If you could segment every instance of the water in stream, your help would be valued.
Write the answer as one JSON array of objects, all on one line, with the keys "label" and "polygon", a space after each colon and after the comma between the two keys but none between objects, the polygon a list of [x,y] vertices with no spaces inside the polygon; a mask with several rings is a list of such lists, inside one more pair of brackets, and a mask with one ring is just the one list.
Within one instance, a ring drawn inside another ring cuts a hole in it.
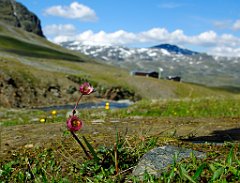
[{"label": "water in stream", "polygon": [[[120,101],[103,101],[101,102],[92,102],[80,103],[77,108],[80,109],[89,109],[100,108],[104,108],[106,107],[106,103],[109,103],[109,108],[111,109],[122,108],[126,108],[132,104],[132,103],[128,101],[124,101],[118,102]],[[61,105],[51,106],[36,108],[37,109],[45,111],[57,110],[72,109],[73,109],[75,105],[67,104],[65,105]]]}]

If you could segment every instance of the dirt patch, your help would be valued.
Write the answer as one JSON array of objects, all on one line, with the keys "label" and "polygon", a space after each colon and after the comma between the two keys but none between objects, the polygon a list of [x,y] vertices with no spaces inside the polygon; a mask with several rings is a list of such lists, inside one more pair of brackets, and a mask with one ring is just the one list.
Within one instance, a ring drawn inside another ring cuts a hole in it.
[{"label": "dirt patch", "polygon": [[[134,117],[136,118],[118,119],[98,120],[86,122],[83,129],[77,135],[84,135],[89,137],[95,145],[112,143],[115,139],[117,131],[128,136],[136,135],[139,136],[150,135],[172,137],[170,136],[180,137],[185,140],[196,141],[222,142],[227,141],[240,141],[240,118],[168,118],[146,118]],[[1,132],[1,154],[6,155],[12,151],[21,148],[29,148],[39,146],[44,146],[61,139],[66,129],[65,123],[49,123],[45,124],[38,124],[20,125],[8,127],[2,127]]]}]

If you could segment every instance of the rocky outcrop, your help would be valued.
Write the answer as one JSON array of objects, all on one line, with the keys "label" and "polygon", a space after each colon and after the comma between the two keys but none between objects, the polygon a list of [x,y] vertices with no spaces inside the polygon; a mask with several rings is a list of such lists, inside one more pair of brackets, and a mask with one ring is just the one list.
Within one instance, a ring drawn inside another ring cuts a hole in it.
[{"label": "rocky outcrop", "polygon": [[30,83],[26,82],[25,81],[26,84],[19,83],[19,79],[17,77],[13,77],[5,73],[0,70],[0,106],[3,107],[12,107],[16,108],[29,106],[30,105],[37,101],[37,93],[35,88]]},{"label": "rocky outcrop", "polygon": [[[51,76],[39,77],[39,74],[28,72],[30,71],[26,69],[21,71],[16,72],[12,69],[8,70],[3,68],[0,68],[0,107],[13,108],[21,108],[25,107],[27,108],[43,106],[56,105],[61,105],[74,102],[79,96],[79,85],[84,82],[89,82],[93,85],[96,90],[91,96],[90,100],[97,100],[101,99],[118,100],[127,99],[133,101],[140,99],[134,92],[126,88],[122,87],[104,86],[98,83],[87,80],[87,79],[72,75],[66,77],[60,78],[53,78]],[[7,63],[7,61],[3,59],[3,60],[0,59],[3,63]]]},{"label": "rocky outcrop", "polygon": [[107,89],[106,90],[103,95],[103,99],[104,98],[112,100],[117,100],[128,99],[134,101],[136,100],[136,97],[134,92],[127,89],[123,88],[119,86],[117,87],[111,87]]},{"label": "rocky outcrop", "polygon": [[28,10],[25,6],[20,3],[19,3],[14,0],[0,0],[0,22],[2,22],[8,25],[24,29],[26,31],[34,33],[42,37],[45,37],[42,31],[41,24],[39,18],[33,13]]},{"label": "rocky outcrop", "polygon": [[[134,91],[127,88],[125,88],[121,86],[104,86],[97,83],[88,79],[79,77],[74,75],[68,75],[67,78],[73,82],[78,84],[80,83],[87,82],[91,83],[94,87],[96,91],[95,94],[98,98],[102,98],[112,100],[120,100],[127,99],[133,101],[137,101],[141,99],[141,97],[137,95],[136,94]],[[71,93],[72,90],[75,91],[77,90],[74,88],[69,88],[68,92]]]}]

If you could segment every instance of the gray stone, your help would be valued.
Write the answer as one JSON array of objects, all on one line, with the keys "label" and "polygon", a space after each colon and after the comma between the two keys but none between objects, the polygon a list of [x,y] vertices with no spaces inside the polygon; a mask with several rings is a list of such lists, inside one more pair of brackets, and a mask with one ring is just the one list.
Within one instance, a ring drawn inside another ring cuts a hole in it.
[{"label": "gray stone", "polygon": [[169,165],[174,163],[174,159],[177,161],[190,157],[192,152],[197,158],[203,158],[207,155],[205,153],[184,148],[169,145],[155,148],[148,152],[142,157],[137,165],[133,171],[132,175],[142,178],[145,172],[149,174],[156,176],[154,177],[158,177],[160,176],[162,171]]}]

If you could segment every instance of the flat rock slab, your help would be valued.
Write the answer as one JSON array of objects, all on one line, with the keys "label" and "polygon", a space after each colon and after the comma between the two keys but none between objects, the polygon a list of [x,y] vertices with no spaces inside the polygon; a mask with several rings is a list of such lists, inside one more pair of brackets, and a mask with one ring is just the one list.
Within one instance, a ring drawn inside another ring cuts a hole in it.
[{"label": "flat rock slab", "polygon": [[139,162],[133,171],[133,175],[142,178],[145,172],[149,174],[153,175],[156,177],[160,177],[161,173],[168,165],[173,164],[175,158],[175,161],[179,161],[185,158],[187,158],[191,157],[191,153],[192,153],[198,158],[203,158],[207,155],[203,152],[195,151],[191,149],[189,149],[168,145],[166,146],[158,147],[153,149],[145,154],[140,160]]}]

